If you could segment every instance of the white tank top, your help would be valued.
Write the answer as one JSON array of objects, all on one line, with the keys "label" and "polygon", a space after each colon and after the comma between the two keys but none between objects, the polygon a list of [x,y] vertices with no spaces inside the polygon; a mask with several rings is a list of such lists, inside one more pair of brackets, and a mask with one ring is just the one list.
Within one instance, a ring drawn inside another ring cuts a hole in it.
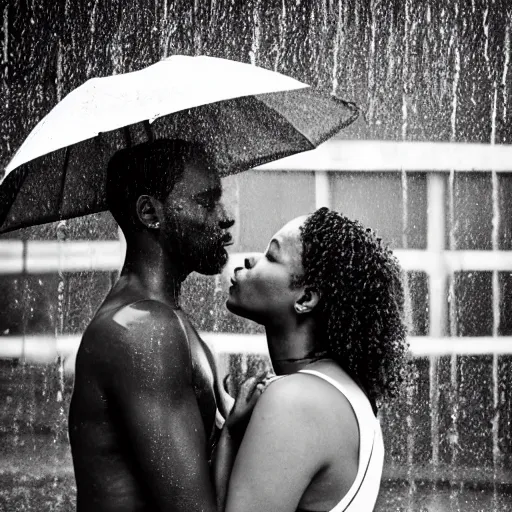
[{"label": "white tank top", "polygon": [[313,370],[300,370],[300,372],[314,375],[325,380],[339,390],[348,400],[355,414],[359,429],[359,446],[358,469],[355,480],[347,493],[342,499],[330,512],[369,512],[373,511],[380,487],[384,456],[384,447],[380,425],[373,412],[370,402],[364,393],[354,381],[347,376],[343,376],[339,382],[320,372]]}]

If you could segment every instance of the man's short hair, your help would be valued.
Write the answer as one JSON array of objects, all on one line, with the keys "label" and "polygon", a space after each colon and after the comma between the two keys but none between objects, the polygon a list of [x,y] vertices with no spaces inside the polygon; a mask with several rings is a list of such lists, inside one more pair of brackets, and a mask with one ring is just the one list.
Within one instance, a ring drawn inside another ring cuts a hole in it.
[{"label": "man's short hair", "polygon": [[108,207],[116,220],[123,230],[133,231],[138,229],[138,224],[136,220],[136,201],[142,195],[148,195],[163,201],[181,178],[183,173],[185,164],[191,159],[192,155],[200,154],[205,155],[205,150],[201,144],[177,139],[159,139],[154,141],[143,143],[117,151],[109,161],[107,171],[107,184],[106,189]]}]

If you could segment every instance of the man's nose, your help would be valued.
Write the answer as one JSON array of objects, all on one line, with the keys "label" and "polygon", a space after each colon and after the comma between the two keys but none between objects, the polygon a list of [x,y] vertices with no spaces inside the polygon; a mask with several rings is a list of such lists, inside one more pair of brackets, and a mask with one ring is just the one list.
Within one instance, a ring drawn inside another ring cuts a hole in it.
[{"label": "man's nose", "polygon": [[221,229],[228,229],[234,225],[235,223],[234,219],[228,218],[230,217],[225,217],[219,221],[219,225]]}]

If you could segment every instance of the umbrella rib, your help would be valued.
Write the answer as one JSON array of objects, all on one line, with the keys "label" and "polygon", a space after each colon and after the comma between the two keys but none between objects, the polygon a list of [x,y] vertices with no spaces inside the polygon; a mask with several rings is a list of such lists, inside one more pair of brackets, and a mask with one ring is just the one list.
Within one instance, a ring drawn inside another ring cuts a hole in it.
[{"label": "umbrella rib", "polygon": [[339,103],[341,103],[345,106],[352,110],[352,114],[349,118],[339,125],[328,132],[320,139],[320,144],[326,141],[332,137],[337,133],[348,126],[356,120],[359,116],[360,110],[355,103],[343,100],[331,94],[332,99]]},{"label": "umbrella rib", "polygon": [[132,147],[132,139],[130,131],[128,126],[124,126],[126,127],[123,127],[123,132],[125,139],[125,140],[127,147]]},{"label": "umbrella rib", "polygon": [[60,187],[58,204],[59,210],[59,220],[62,220],[63,208],[64,195],[65,189],[65,184],[70,157],[71,146],[66,146],[62,175],[61,180],[61,187]]},{"label": "umbrella rib", "polygon": [[[0,226],[2,226],[7,218],[15,200],[16,194],[17,192],[24,182],[28,174],[25,167],[24,169],[16,169],[5,177],[0,188]],[[7,231],[1,230],[0,232],[3,233]]]},{"label": "umbrella rib", "polygon": [[151,126],[149,122],[149,120],[145,120],[143,123],[144,128],[146,132],[147,137],[149,142],[153,142],[155,139],[154,133]]}]

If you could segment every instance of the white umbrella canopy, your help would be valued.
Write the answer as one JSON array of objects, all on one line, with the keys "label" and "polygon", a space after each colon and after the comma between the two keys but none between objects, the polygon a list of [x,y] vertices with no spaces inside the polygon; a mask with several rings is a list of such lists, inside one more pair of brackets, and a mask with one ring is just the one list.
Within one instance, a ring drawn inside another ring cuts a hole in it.
[{"label": "white umbrella canopy", "polygon": [[295,153],[312,149],[355,119],[359,113],[354,105],[329,95],[321,93],[290,77],[245,63],[204,56],[174,56],[135,72],[91,79],[71,92],[42,119],[27,137],[6,168],[0,187],[0,233],[28,226],[99,212],[107,209],[105,188],[107,163],[117,149],[153,138],[177,138],[201,142],[211,154],[222,177]]},{"label": "white umbrella canopy", "polygon": [[159,117],[203,105],[244,96],[299,89],[309,86],[290,77],[248,64],[225,59],[203,56],[193,57],[178,55],[165,59],[139,71],[91,79],[71,92],[46,115],[30,133],[6,168],[6,174],[22,164],[53,151],[72,145],[106,132],[146,120],[152,122]]}]

